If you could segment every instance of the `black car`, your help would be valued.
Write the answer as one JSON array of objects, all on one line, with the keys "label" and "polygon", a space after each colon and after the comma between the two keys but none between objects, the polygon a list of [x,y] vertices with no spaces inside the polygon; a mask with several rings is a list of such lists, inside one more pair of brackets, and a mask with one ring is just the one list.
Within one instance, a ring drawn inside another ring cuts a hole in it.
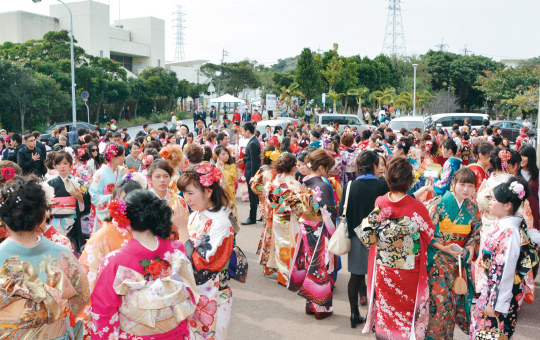
[{"label": "black car", "polygon": [[[520,130],[523,126],[522,122],[517,121],[513,120],[500,120],[496,121],[490,121],[490,127],[498,126],[502,132],[503,138],[507,138],[510,142],[515,142],[517,138],[520,134]],[[536,138],[537,134],[536,130],[532,128],[529,128],[528,136],[532,138],[532,137]]]},{"label": "black car", "polygon": [[[47,143],[50,138],[53,131],[58,128],[62,126],[66,126],[68,132],[70,132],[73,125],[73,123],[71,122],[64,122],[62,123],[58,123],[51,126],[45,131],[41,133],[41,140],[43,143]],[[85,122],[76,122],[77,129],[82,128],[87,129],[91,131],[93,131],[95,128],[93,124]],[[100,135],[103,133],[104,129],[100,128]]]}]

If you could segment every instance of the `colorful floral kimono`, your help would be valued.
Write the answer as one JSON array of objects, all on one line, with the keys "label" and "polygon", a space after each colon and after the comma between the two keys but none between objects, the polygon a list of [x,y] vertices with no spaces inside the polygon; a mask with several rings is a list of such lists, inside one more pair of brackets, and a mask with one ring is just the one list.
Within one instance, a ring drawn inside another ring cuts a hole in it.
[{"label": "colorful floral kimono", "polygon": [[0,270],[0,338],[28,340],[40,339],[69,340],[72,333],[75,339],[82,338],[82,330],[81,323],[75,323],[75,317],[84,307],[90,296],[86,274],[70,249],[42,237],[34,247],[24,247],[9,237],[0,246],[0,262],[2,266]]},{"label": "colorful floral kimono", "polygon": [[375,331],[377,339],[410,339],[413,335],[418,340],[425,339],[429,318],[429,287],[427,271],[427,248],[434,236],[434,228],[426,208],[408,194],[396,202],[391,201],[388,194],[378,198],[375,203],[375,210],[355,230],[357,235],[370,251],[367,287],[369,306],[363,333],[367,333]]},{"label": "colorful floral kimono", "polygon": [[158,238],[158,247],[152,251],[135,239],[131,239],[124,247],[107,255],[100,266],[97,281],[92,294],[92,339],[129,339],[133,340],[168,339],[190,340],[190,332],[187,319],[195,310],[199,297],[196,287],[191,264],[186,255],[184,245],[177,241],[166,240]]},{"label": "colorful floral kimono", "polygon": [[[489,202],[493,194],[493,189],[498,185],[507,181],[512,175],[506,173],[498,175],[493,174],[486,180],[482,184],[477,194],[478,209],[482,215],[482,228],[480,234],[480,241],[477,253],[480,254],[487,235],[493,230],[493,224],[496,219],[497,218],[489,213]],[[522,204],[516,213],[524,218],[529,234],[534,228],[534,222],[530,206],[528,200],[524,200]],[[476,275],[476,271],[483,272],[483,267],[481,263],[481,259],[479,256],[473,267],[473,276],[475,280],[476,292],[479,293],[481,288],[480,284],[481,275]]]},{"label": "colorful floral kimono", "polygon": [[[97,281],[97,276],[100,265],[103,260],[108,254],[121,248],[132,238],[131,234],[126,229],[118,228],[114,222],[104,222],[101,228],[90,237],[86,244],[83,252],[79,260],[80,264],[85,270],[87,274],[91,293],[93,291]],[[90,330],[93,322],[89,318],[91,310],[91,300],[88,303],[78,316],[78,320],[82,320],[85,324],[85,339],[90,339]]]},{"label": "colorful floral kimono", "polygon": [[224,179],[224,189],[227,195],[227,197],[231,203],[231,210],[235,216],[237,221],[238,219],[237,207],[236,196],[235,183],[238,177],[238,170],[236,164],[224,164],[224,168],[222,171]]},{"label": "colorful floral kimono", "polygon": [[232,252],[234,241],[233,229],[228,217],[230,213],[229,209],[223,208],[216,212],[205,211],[201,212],[194,212],[190,215],[188,227],[190,238],[185,244],[188,256],[192,262],[198,291],[201,296],[195,312],[189,318],[189,326],[194,335],[194,340],[222,340],[226,339],[228,326],[230,321],[232,309],[232,292],[228,284],[230,277],[228,271],[228,263]]},{"label": "colorful floral kimono", "polygon": [[535,286],[532,269],[538,262],[538,247],[531,242],[527,233],[527,226],[521,216],[515,215],[495,220],[492,230],[485,239],[480,256],[484,271],[478,274],[482,276],[481,285],[481,293],[472,316],[470,331],[472,340],[478,331],[483,329],[485,323],[486,330],[498,331],[497,318],[484,317],[483,312],[489,304],[496,312],[500,312],[498,319],[500,323],[501,331],[511,339],[516,327],[518,312],[523,301],[532,302]]},{"label": "colorful floral kimono", "polygon": [[337,211],[332,188],[322,177],[314,176],[305,176],[304,181],[304,186],[299,186],[296,195],[301,207],[301,222],[287,288],[292,291],[299,291],[299,295],[306,299],[306,310],[316,313],[333,311],[332,302],[332,292],[335,280],[333,275],[338,265],[337,257],[328,252],[328,243],[335,230],[335,223],[337,216]]},{"label": "colorful floral kimono", "polygon": [[71,169],[71,174],[76,177],[82,179],[86,188],[90,188],[89,187],[92,181],[93,176],[95,172],[93,168],[87,166],[87,162],[79,162],[75,164],[74,164]]},{"label": "colorful floral kimono", "polygon": [[430,314],[427,337],[431,340],[450,340],[454,338],[454,330],[456,323],[466,335],[469,331],[469,321],[474,289],[470,265],[466,263],[470,255],[467,251],[461,259],[462,276],[467,282],[468,289],[466,295],[457,295],[453,290],[454,282],[458,276],[456,269],[459,268],[458,259],[435,248],[432,244],[438,242],[445,246],[453,243],[464,249],[479,242],[479,236],[481,225],[481,217],[476,205],[470,199],[465,199],[460,205],[452,192],[448,191],[442,197],[438,197],[430,204],[428,209],[432,221],[435,226],[435,232],[433,240],[428,248],[428,277],[430,289]]},{"label": "colorful floral kimono", "polygon": [[442,195],[449,190],[455,173],[461,167],[462,159],[453,157],[447,160],[444,164],[442,171],[441,179],[434,181],[433,186],[434,190],[437,195]]},{"label": "colorful floral kimono", "polygon": [[356,179],[357,175],[356,174],[356,160],[359,153],[353,149],[346,148],[340,152],[341,160],[341,183],[344,188],[348,182]]},{"label": "colorful floral kimono", "polygon": [[90,185],[89,192],[92,204],[95,208],[96,218],[95,216],[93,232],[97,231],[101,226],[104,220],[108,215],[108,206],[114,186],[123,178],[120,173],[122,169],[120,167],[114,172],[108,165],[104,164],[93,176],[92,184]]},{"label": "colorful floral kimono", "polygon": [[69,238],[73,244],[76,252],[80,252],[84,245],[86,237],[83,235],[81,225],[82,217],[89,214],[90,209],[90,198],[87,192],[87,188],[82,180],[71,175],[66,176],[73,185],[79,186],[75,190],[78,190],[83,194],[83,199],[84,203],[80,202],[67,191],[64,183],[64,179],[58,175],[46,182],[54,189],[54,198],[52,207],[50,224],[54,227],[56,231]]},{"label": "colorful floral kimono", "polygon": [[276,271],[276,267],[274,249],[274,242],[272,228],[273,224],[272,211],[266,200],[267,193],[264,190],[265,184],[273,181],[277,175],[277,171],[268,165],[263,165],[251,179],[249,184],[250,184],[253,192],[259,196],[259,208],[260,208],[263,221],[263,226],[256,254],[259,255],[259,262],[263,267],[263,274],[268,275],[272,274]]},{"label": "colorful floral kimono", "polygon": [[286,286],[288,282],[291,265],[291,257],[295,252],[296,238],[300,229],[298,211],[293,211],[293,208],[298,207],[298,201],[295,196],[301,184],[295,180],[294,176],[284,176],[279,174],[273,182],[269,182],[265,185],[265,189],[267,202],[273,212],[273,225],[274,247],[275,261],[278,272],[277,281]]},{"label": "colorful floral kimono", "polygon": [[472,171],[473,171],[476,177],[476,192],[478,192],[484,180],[488,179],[489,175],[489,173],[482,167],[479,164],[475,163],[474,164],[470,164],[466,167],[468,168]]},{"label": "colorful floral kimono", "polygon": [[[167,193],[164,198],[167,202],[169,207],[172,208],[178,200],[179,202],[180,200],[181,207],[186,210],[186,215],[188,212],[187,203],[186,203],[184,198],[175,193],[174,191],[167,189]],[[172,227],[171,234],[169,238],[171,240],[178,240],[179,236],[178,229],[173,225]],[[153,189],[148,189],[152,192],[159,198],[161,199]]]}]

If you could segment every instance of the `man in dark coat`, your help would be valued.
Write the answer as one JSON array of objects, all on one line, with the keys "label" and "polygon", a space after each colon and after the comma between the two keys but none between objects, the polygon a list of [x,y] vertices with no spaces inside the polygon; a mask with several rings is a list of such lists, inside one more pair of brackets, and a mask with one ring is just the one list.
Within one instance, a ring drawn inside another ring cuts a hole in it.
[{"label": "man in dark coat", "polygon": [[197,126],[197,121],[201,119],[199,114],[196,109],[193,113],[193,116],[194,130]]},{"label": "man in dark coat", "polygon": [[41,150],[36,147],[36,140],[33,134],[28,134],[23,137],[26,142],[26,146],[19,151],[17,157],[17,163],[21,168],[24,175],[34,174],[40,177],[44,176],[47,172],[44,162],[45,158],[45,154],[42,154]]},{"label": "man in dark coat", "polygon": [[244,161],[246,165],[245,170],[245,174],[248,190],[250,205],[250,210],[249,217],[246,221],[241,223],[243,225],[255,224],[256,222],[257,206],[259,202],[258,196],[251,190],[251,186],[249,184],[250,179],[255,175],[261,166],[261,158],[260,160],[261,149],[259,141],[254,135],[255,133],[255,129],[254,125],[248,122],[243,125],[244,133],[243,132],[244,137],[249,139],[245,149],[245,156]]}]

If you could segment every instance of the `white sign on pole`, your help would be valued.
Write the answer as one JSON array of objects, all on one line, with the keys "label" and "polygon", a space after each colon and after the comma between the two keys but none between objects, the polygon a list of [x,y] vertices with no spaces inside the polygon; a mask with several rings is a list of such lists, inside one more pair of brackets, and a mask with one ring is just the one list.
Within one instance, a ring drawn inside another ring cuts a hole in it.
[{"label": "white sign on pole", "polygon": [[267,94],[266,97],[266,110],[269,111],[275,111],[277,107],[277,100],[275,95],[271,94]]}]

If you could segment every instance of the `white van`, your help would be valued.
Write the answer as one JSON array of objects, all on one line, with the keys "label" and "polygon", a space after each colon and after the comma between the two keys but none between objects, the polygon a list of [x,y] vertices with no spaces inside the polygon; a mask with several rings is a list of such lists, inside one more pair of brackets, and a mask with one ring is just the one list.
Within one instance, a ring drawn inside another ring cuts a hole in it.
[{"label": "white van", "polygon": [[461,129],[465,123],[465,119],[469,117],[469,123],[472,128],[478,129],[482,127],[482,123],[485,119],[489,120],[489,116],[487,114],[477,113],[443,113],[441,114],[434,114],[430,117],[431,121],[429,124],[429,127],[434,126],[438,129],[442,129],[447,132],[451,132],[453,124],[457,124]]}]

